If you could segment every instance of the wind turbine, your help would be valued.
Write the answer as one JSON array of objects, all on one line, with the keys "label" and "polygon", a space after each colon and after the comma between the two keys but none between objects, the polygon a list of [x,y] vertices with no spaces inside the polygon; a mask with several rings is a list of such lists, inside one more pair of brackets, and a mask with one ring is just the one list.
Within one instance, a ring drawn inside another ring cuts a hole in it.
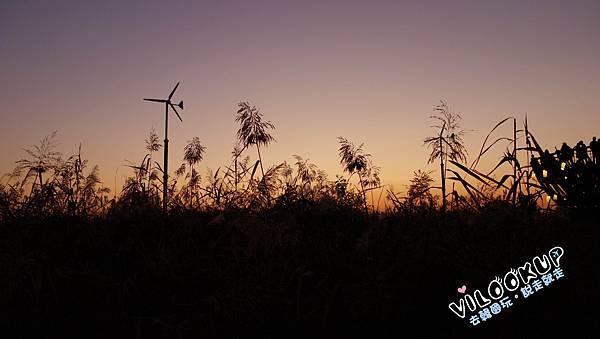
[{"label": "wind turbine", "polygon": [[[145,98],[142,100],[161,103],[165,103],[165,127],[164,150],[163,177],[163,211],[166,212],[167,211],[168,191],[168,130],[168,118],[169,108],[170,106],[181,122],[183,121],[181,117],[175,108],[175,105],[171,101],[174,94],[179,85],[179,81],[169,95],[167,99],[153,99]],[[176,106],[183,110],[183,101],[180,101]]]}]

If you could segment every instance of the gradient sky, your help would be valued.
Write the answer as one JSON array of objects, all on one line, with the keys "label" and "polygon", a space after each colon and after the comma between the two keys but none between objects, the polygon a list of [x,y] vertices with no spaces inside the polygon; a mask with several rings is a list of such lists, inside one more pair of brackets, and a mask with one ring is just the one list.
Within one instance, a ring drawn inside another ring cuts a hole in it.
[{"label": "gradient sky", "polygon": [[[382,170],[382,180],[400,191],[416,169],[437,169],[426,164],[428,154],[421,141],[431,133],[428,117],[441,98],[463,115],[463,127],[471,130],[466,140],[470,154],[476,153],[489,129],[505,116],[528,114],[530,127],[542,145],[548,148],[600,136],[600,1],[235,1],[45,1],[3,0],[0,4],[0,173],[7,173],[24,153],[22,149],[57,129],[62,153],[72,154],[82,142],[84,154],[92,164],[99,164],[106,186],[113,188],[116,170],[119,185],[129,170],[123,166],[127,160],[138,161],[145,155],[144,139],[153,126],[163,139],[163,106],[142,101],[143,97],[165,97],[177,81],[182,82],[175,99],[184,99],[183,125],[172,115],[170,125],[171,169],[182,161],[182,149],[186,141],[197,135],[208,149],[202,170],[228,164],[237,126],[233,120],[237,102],[245,99],[256,105],[278,127],[274,134],[278,141],[263,152],[266,165],[291,159],[294,153],[310,159],[334,177],[341,172],[337,154],[337,136],[344,136],[366,147]],[[502,147],[492,155],[490,161],[501,157]]]}]

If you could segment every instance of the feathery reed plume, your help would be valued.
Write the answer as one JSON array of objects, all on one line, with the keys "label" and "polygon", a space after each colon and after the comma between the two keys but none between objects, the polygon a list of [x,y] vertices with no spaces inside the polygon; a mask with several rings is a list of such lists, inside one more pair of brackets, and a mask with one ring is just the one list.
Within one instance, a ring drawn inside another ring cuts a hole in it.
[{"label": "feathery reed plume", "polygon": [[371,154],[365,153],[363,149],[364,143],[361,144],[357,147],[350,141],[343,137],[338,137],[338,141],[340,145],[339,149],[340,163],[342,165],[344,172],[348,173],[349,177],[343,181],[339,181],[338,184],[342,185],[350,182],[351,177],[355,174],[359,176],[360,193],[365,210],[368,212],[368,207],[366,193],[369,190],[379,188],[380,182],[379,176],[380,168],[376,166],[374,166],[371,160]]},{"label": "feathery reed plume", "polygon": [[432,126],[430,126],[439,131],[435,136],[425,138],[424,143],[431,151],[428,161],[428,163],[432,163],[439,158],[440,164],[441,185],[442,195],[442,212],[446,211],[446,170],[448,160],[461,161],[466,161],[466,156],[467,152],[464,146],[462,138],[466,132],[460,126],[461,115],[451,111],[446,101],[441,100],[439,104],[435,108],[437,115],[430,116],[431,119],[437,120],[438,123]]},{"label": "feathery reed plume", "polygon": [[260,146],[266,147],[276,139],[267,131],[275,129],[275,126],[269,121],[262,121],[263,115],[256,106],[252,106],[247,102],[240,102],[238,105],[239,108],[237,112],[235,121],[240,123],[240,127],[237,132],[237,139],[244,148],[254,145],[256,146],[262,175],[265,176],[260,150]]},{"label": "feathery reed plume", "polygon": [[35,190],[36,181],[39,181],[39,190],[43,195],[43,185],[44,187],[43,175],[48,171],[57,168],[61,160],[62,153],[55,151],[56,145],[56,139],[57,131],[54,131],[53,133],[43,138],[38,145],[34,145],[33,148],[27,148],[23,150],[30,156],[28,158],[24,158],[16,161],[17,167],[17,171],[27,171],[21,185],[27,184],[29,178],[34,177],[34,180],[32,184],[32,192]]},{"label": "feathery reed plume", "polygon": [[189,165],[190,169],[188,176],[190,181],[186,184],[186,188],[189,192],[189,201],[188,201],[190,208],[194,203],[195,198],[196,207],[199,203],[198,189],[200,182],[200,176],[198,172],[194,169],[194,165],[198,163],[203,160],[206,151],[206,147],[202,145],[198,137],[193,137],[193,139],[188,141],[188,142],[184,148],[184,161]]}]

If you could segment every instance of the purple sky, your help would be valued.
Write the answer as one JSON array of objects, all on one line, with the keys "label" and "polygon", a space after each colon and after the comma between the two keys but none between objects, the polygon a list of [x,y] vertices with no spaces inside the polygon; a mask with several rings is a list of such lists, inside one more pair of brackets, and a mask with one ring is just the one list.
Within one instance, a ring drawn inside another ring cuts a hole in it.
[{"label": "purple sky", "polygon": [[[441,98],[463,115],[463,126],[471,131],[466,140],[470,154],[476,153],[489,129],[505,116],[528,114],[530,126],[544,146],[552,149],[563,141],[571,143],[600,135],[600,113],[597,102],[600,95],[600,1],[295,1],[186,1],[6,1],[0,2],[0,144],[0,173],[8,172],[23,153],[22,148],[37,142],[42,137],[58,129],[61,152],[71,154],[81,141],[85,156],[100,167],[107,186],[113,188],[116,169],[119,183],[128,172],[125,159],[139,161],[145,154],[143,139],[154,126],[162,141],[163,107],[140,100],[144,97],[165,97],[178,80],[182,84],[175,98],[185,100],[184,123],[170,117],[171,169],[182,161],[182,146],[195,135],[209,148],[201,171],[227,164],[235,139],[234,113],[238,102],[245,99],[254,104],[276,125],[276,143],[263,152],[266,165],[292,159],[292,153],[308,158],[333,175],[341,172],[337,156],[337,135],[364,143],[382,170],[383,181],[400,190],[415,169],[437,168],[426,164],[427,154],[421,140],[431,132],[428,117]],[[503,153],[500,147],[489,160],[495,160]]]}]

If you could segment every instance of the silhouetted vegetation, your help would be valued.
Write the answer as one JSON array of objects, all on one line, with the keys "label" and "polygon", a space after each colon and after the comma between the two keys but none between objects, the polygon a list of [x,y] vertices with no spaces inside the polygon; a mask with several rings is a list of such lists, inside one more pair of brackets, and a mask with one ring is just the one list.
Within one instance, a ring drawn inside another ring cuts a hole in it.
[{"label": "silhouetted vegetation", "polygon": [[[309,160],[295,154],[293,163],[283,162],[264,169],[260,150],[275,140],[270,133],[276,128],[253,106],[243,101],[234,117],[241,124],[230,163],[202,176],[199,169],[207,149],[196,136],[185,145],[181,164],[168,180],[168,213],[162,213],[162,169],[152,156],[161,146],[153,130],[145,141],[145,153],[140,163],[127,165],[131,172],[118,196],[102,185],[97,165],[90,168],[80,149],[65,159],[55,148],[55,134],[40,140],[0,183],[0,292],[6,330],[21,336],[48,335],[99,337],[246,337],[259,334],[265,337],[394,336],[400,335],[462,337],[475,333],[486,337],[504,337],[512,333],[545,333],[539,323],[550,323],[559,328],[581,321],[596,324],[592,314],[573,313],[565,306],[586,307],[597,294],[598,275],[588,259],[596,256],[599,160],[598,144],[576,146],[573,154],[564,146],[553,154],[543,151],[524,121],[524,129],[518,131],[514,117],[502,120],[488,134],[477,157],[468,165],[458,115],[451,113],[444,101],[437,107],[436,135],[424,140],[432,151],[428,162],[440,161],[441,187],[433,186],[432,174],[417,169],[404,195],[382,184],[372,155],[346,138],[338,137],[342,173],[333,180]],[[566,248],[566,282],[489,322],[484,329],[471,329],[448,312],[447,305],[458,284],[481,285],[497,273],[558,243]],[[477,169],[481,157],[503,142],[508,150],[491,172]],[[513,122],[513,135],[489,141],[492,134],[505,122]],[[446,179],[461,186],[446,194]],[[257,161],[243,153],[256,146]]]},{"label": "silhouetted vegetation", "polygon": [[565,143],[551,154],[547,149],[542,153],[540,148],[537,157],[532,156],[531,161],[533,171],[547,197],[562,206],[577,208],[590,208],[597,209],[600,205],[600,162],[597,142],[595,136],[588,147],[581,140],[572,148]]},{"label": "silhouetted vegetation", "polygon": [[438,114],[430,117],[438,121],[437,125],[431,126],[440,131],[436,136],[426,138],[424,142],[431,151],[428,163],[432,163],[438,158],[440,162],[442,211],[446,211],[446,177],[448,160],[459,161],[466,161],[466,150],[463,144],[462,137],[464,133],[459,124],[461,119],[460,115],[452,112],[445,101],[441,101],[435,108]]}]

